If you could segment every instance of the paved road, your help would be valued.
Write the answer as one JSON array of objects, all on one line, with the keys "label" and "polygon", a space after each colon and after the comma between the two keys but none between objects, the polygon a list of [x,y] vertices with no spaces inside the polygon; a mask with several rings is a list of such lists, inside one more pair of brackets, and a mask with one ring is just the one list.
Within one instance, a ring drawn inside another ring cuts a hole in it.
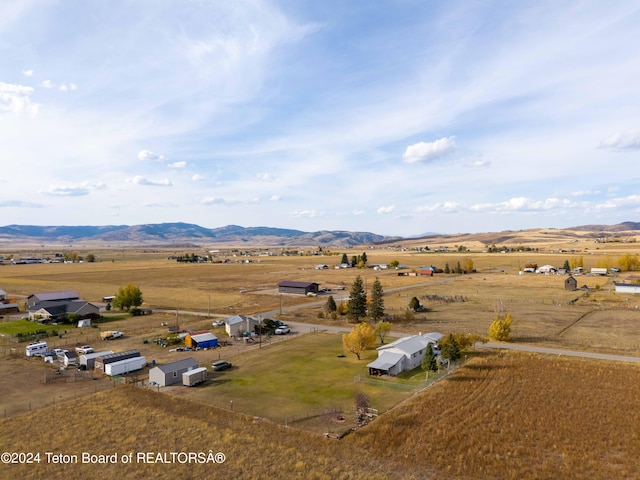
[{"label": "paved road", "polygon": [[617,355],[581,351],[560,349],[519,344],[513,344],[489,342],[485,343],[478,342],[474,347],[481,349],[481,348],[502,349],[538,353],[586,358],[615,361],[640,363],[640,357]]}]

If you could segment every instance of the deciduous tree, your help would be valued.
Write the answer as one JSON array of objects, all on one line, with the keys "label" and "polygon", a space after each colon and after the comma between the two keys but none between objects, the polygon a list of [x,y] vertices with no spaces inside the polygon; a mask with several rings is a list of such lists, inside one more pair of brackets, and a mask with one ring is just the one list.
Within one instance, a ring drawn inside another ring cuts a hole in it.
[{"label": "deciduous tree", "polygon": [[385,321],[381,321],[376,324],[374,331],[375,335],[380,339],[381,344],[384,344],[386,337],[392,328],[392,323]]},{"label": "deciduous tree", "polygon": [[141,292],[139,288],[133,284],[130,283],[123,287],[120,287],[112,303],[114,307],[128,311],[132,307],[137,307],[141,305],[143,301]]},{"label": "deciduous tree", "polygon": [[345,348],[350,352],[355,354],[359,361],[361,353],[371,347],[375,342],[375,335],[372,327],[367,322],[362,322],[352,328],[350,333],[343,334],[342,339],[344,348]]}]

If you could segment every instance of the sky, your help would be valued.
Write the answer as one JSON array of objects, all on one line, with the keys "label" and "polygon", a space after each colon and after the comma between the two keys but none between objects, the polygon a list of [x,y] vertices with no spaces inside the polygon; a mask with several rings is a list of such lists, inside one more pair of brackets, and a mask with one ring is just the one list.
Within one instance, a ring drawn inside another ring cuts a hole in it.
[{"label": "sky", "polygon": [[638,1],[482,1],[398,0],[394,1],[220,0],[2,0],[0,10],[0,225],[132,225],[183,221],[211,228],[228,225],[280,227],[306,231],[345,230],[409,237],[431,232],[456,233],[566,227],[640,220],[640,9]]}]

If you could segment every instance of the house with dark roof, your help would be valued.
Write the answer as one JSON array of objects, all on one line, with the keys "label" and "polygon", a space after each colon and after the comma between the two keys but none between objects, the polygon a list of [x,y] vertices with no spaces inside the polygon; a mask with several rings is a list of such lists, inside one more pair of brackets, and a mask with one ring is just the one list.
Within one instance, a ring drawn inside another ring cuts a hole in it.
[{"label": "house with dark roof", "polygon": [[95,318],[99,317],[99,307],[89,302],[82,300],[53,300],[39,302],[28,307],[29,319],[38,321],[44,323],[62,321],[66,320],[71,315],[76,315],[78,319]]},{"label": "house with dark roof", "polygon": [[279,293],[283,293],[296,294],[306,295],[310,293],[317,294],[319,290],[319,284],[314,282],[296,281],[285,280],[278,283]]},{"label": "house with dark roof", "polygon": [[199,368],[198,362],[193,358],[190,357],[162,365],[159,365],[149,370],[149,382],[151,385],[162,386],[162,387],[171,385],[182,382],[182,374],[194,369]]},{"label": "house with dark roof", "polygon": [[53,292],[33,294],[27,297],[27,306],[30,307],[40,302],[49,301],[76,300],[80,300],[80,296],[76,292],[72,291],[60,291],[58,292]]}]

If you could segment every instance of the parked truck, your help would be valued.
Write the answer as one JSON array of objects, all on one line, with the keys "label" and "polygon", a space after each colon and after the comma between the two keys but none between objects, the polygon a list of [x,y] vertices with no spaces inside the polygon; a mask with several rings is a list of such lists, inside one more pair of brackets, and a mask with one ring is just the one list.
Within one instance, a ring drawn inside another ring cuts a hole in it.
[{"label": "parked truck", "polygon": [[182,381],[184,386],[194,386],[207,380],[207,369],[204,367],[199,367],[182,373]]},{"label": "parked truck", "polygon": [[100,335],[102,340],[109,340],[123,337],[124,336],[123,332],[119,331],[104,331],[100,333]]}]

